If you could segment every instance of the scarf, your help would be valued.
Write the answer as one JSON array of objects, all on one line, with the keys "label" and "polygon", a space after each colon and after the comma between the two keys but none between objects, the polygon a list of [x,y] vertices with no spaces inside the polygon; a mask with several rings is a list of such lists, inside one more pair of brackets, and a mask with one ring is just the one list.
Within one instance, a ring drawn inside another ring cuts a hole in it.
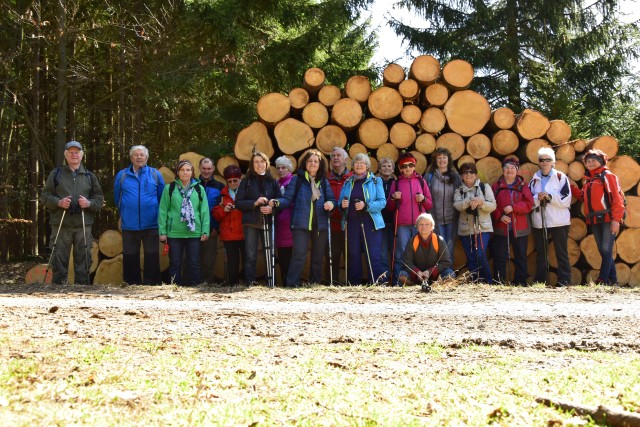
[{"label": "scarf", "polygon": [[437,169],[434,170],[433,176],[441,181],[446,184],[450,182],[450,177],[447,171],[444,175]]},{"label": "scarf", "polygon": [[312,201],[317,201],[320,197],[320,189],[318,188],[318,184],[316,184],[315,178],[309,175],[308,175],[311,185],[312,197]]},{"label": "scarf", "polygon": [[195,216],[193,206],[190,197],[194,189],[193,185],[189,187],[185,190],[182,186],[179,186],[179,191],[183,198],[182,203],[181,210],[181,214],[180,218],[181,222],[186,222],[188,230],[192,232],[195,231],[196,226],[195,221]]}]

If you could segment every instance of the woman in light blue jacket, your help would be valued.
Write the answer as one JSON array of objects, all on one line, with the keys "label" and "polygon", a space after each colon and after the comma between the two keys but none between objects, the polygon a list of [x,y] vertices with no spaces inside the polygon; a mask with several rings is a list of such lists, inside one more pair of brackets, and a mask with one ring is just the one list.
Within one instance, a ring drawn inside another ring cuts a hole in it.
[{"label": "woman in light blue jacket", "polygon": [[[351,284],[371,283],[373,284],[386,282],[385,277],[388,272],[383,271],[381,245],[382,231],[385,225],[381,212],[386,205],[386,200],[382,180],[369,171],[371,164],[367,154],[357,154],[353,160],[353,175],[346,181],[341,190],[339,203],[343,211],[343,219],[342,223],[346,238],[346,254],[347,282]],[[361,256],[364,251],[370,270],[370,278],[363,280]]]}]

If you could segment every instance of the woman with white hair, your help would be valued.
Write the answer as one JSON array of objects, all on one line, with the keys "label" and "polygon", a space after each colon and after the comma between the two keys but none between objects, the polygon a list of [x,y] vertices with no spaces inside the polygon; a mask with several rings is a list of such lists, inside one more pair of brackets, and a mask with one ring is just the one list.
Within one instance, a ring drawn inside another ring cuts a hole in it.
[{"label": "woman with white hair", "polygon": [[[352,162],[353,173],[347,180],[341,190],[339,203],[343,211],[343,227],[347,236],[346,252],[347,256],[347,282],[356,285],[363,283],[374,283],[384,282],[385,272],[381,259],[381,232],[386,227],[381,213],[386,205],[386,200],[381,178],[377,177],[370,171],[371,165],[369,157],[365,154],[361,153],[355,156]],[[364,252],[371,270],[371,281],[363,279],[362,264],[361,259]]]},{"label": "woman with white hair", "polygon": [[416,226],[418,233],[409,240],[404,251],[402,260],[403,268],[400,272],[398,278],[399,283],[403,285],[408,285],[419,282],[429,282],[448,277],[455,278],[455,273],[451,267],[451,261],[446,241],[440,236],[438,236],[434,230],[435,222],[431,214],[423,213],[418,216],[416,222]]},{"label": "woman with white hair", "polygon": [[[291,226],[292,206],[281,210],[276,217],[276,228],[277,232],[275,236],[278,258],[278,263],[280,267],[280,271],[281,283],[285,283],[292,255],[293,241],[293,236]],[[284,196],[287,188],[293,177],[293,165],[290,159],[283,155],[275,160],[276,171],[278,176],[278,183],[280,190],[280,196]]]},{"label": "woman with white hair", "polygon": [[568,253],[568,234],[570,226],[570,207],[572,197],[570,183],[566,175],[554,168],[556,159],[553,149],[549,147],[543,147],[538,150],[538,163],[540,170],[535,173],[529,184],[529,188],[533,196],[534,206],[531,215],[532,225],[536,251],[536,270],[534,278],[534,282],[547,283],[548,279],[548,240],[549,235],[553,241],[558,265],[557,270],[557,287],[569,286],[571,270]]}]

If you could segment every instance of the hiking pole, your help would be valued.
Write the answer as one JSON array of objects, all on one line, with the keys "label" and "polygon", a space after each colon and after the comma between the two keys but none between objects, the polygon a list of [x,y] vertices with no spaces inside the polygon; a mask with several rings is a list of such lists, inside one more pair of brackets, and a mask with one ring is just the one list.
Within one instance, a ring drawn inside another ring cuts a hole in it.
[{"label": "hiking pole", "polygon": [[394,286],[394,279],[395,261],[395,257],[397,238],[397,231],[398,225],[397,227],[398,219],[398,212],[397,208],[396,208],[394,220],[394,234],[393,249],[390,270],[390,278],[389,282],[391,286]]},{"label": "hiking pole", "polygon": [[329,263],[330,286],[333,285],[333,271],[332,250],[331,245],[332,241],[331,236],[331,216],[330,212],[329,212],[327,220],[328,230],[328,241]]},{"label": "hiking pole", "polygon": [[271,220],[271,239],[270,243],[271,259],[271,264],[272,288],[274,288],[276,283],[275,274],[275,214],[272,209]]},{"label": "hiking pole", "polygon": [[475,247],[476,265],[478,268],[475,273],[478,274],[479,268],[479,254],[478,249],[479,227],[479,218],[478,216],[474,214],[473,224]]},{"label": "hiking pole", "polygon": [[[374,273],[373,273],[370,255],[367,241],[366,234],[363,221],[363,217],[362,210],[359,212],[361,228],[363,236],[365,247],[365,251],[367,258],[370,273],[372,281],[372,285],[376,282],[374,277]],[[360,201],[360,200],[356,198],[355,203],[361,202]]]},{"label": "hiking pole", "polygon": [[90,268],[89,261],[89,255],[87,241],[86,231],[85,220],[84,209],[81,208],[81,216],[82,220],[83,232],[85,251],[85,258],[86,270],[89,280],[89,272]]},{"label": "hiking pole", "polygon": [[263,214],[263,230],[264,250],[265,258],[267,273],[267,285],[272,288],[271,266],[270,264],[271,260],[270,231],[268,225],[267,218],[267,214]]},{"label": "hiking pole", "polygon": [[[345,286],[349,286],[348,271],[348,228],[347,230],[348,224],[348,209],[347,207],[347,212],[345,212],[344,217],[344,247],[345,269]],[[345,196],[343,200],[347,200],[347,196],[346,198]]]},{"label": "hiking pole", "polygon": [[549,272],[548,249],[548,232],[546,224],[546,209],[547,199],[540,203],[541,213],[541,220],[542,224],[544,252],[545,270],[545,285],[547,285],[549,278]]},{"label": "hiking pole", "polygon": [[59,226],[54,240],[50,256],[48,262],[43,281],[43,284],[45,284],[47,279],[48,273],[51,266],[52,257],[53,257],[56,248],[57,242],[61,229],[65,216],[67,210],[65,209],[62,214]]}]

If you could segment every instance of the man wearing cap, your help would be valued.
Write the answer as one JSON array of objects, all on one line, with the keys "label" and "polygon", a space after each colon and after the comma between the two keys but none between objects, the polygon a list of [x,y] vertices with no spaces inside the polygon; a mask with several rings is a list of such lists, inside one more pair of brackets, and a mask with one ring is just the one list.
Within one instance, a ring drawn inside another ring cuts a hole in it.
[{"label": "man wearing cap", "polygon": [[201,184],[205,189],[211,213],[210,218],[210,234],[208,239],[200,242],[201,274],[201,281],[209,283],[214,281],[214,269],[216,260],[219,228],[219,223],[215,219],[212,213],[212,208],[220,203],[220,195],[224,185],[213,177],[215,169],[212,159],[204,157],[199,163],[200,174],[199,179]]},{"label": "man wearing cap", "polygon": [[386,207],[387,210],[394,213],[395,232],[393,274],[396,282],[404,267],[402,261],[406,246],[417,233],[416,222],[418,217],[423,213],[427,213],[433,207],[431,194],[427,184],[423,177],[418,174],[415,169],[417,161],[411,153],[402,153],[397,162],[400,173],[398,179],[392,183]]},{"label": "man wearing cap", "polygon": [[[147,166],[149,155],[148,149],[142,145],[137,145],[130,149],[131,166],[119,171],[114,180],[114,199],[120,214],[123,244],[123,281],[128,284],[139,284],[152,285],[161,284],[159,260],[159,243],[158,220],[159,203],[164,189],[164,181],[161,174],[157,169]],[[144,250],[144,271],[142,277],[140,270],[140,246],[142,242]]]},{"label": "man wearing cap", "polygon": [[74,272],[74,282],[80,284],[89,284],[90,280],[89,273],[91,262],[91,254],[92,238],[91,229],[95,213],[102,207],[104,199],[102,190],[95,175],[86,169],[82,163],[84,153],[82,145],[76,141],[72,141],[66,144],[64,154],[66,164],[53,170],[48,177],[41,196],[41,200],[46,209],[50,210],[50,224],[52,229],[51,242],[55,242],[52,259],[53,276],[52,283],[61,284],[67,282],[70,251],[73,246]]}]

